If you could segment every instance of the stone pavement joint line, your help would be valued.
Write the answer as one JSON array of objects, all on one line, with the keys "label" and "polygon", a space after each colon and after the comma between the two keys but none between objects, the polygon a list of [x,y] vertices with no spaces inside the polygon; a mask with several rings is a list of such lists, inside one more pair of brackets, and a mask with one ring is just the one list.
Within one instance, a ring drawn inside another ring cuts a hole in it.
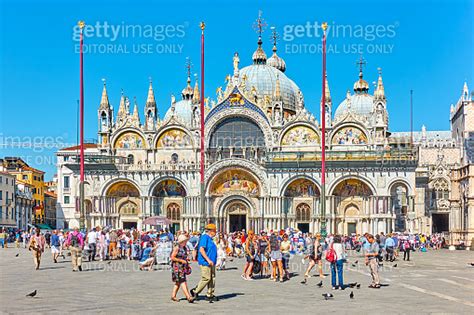
[{"label": "stone pavement joint line", "polygon": [[447,300],[459,303],[461,303],[468,306],[474,307],[474,303],[467,301],[462,300],[458,298],[450,296],[436,292],[417,287],[418,286],[408,285],[410,284],[399,283],[398,285],[402,286],[408,289],[410,289],[416,291],[434,296]]}]

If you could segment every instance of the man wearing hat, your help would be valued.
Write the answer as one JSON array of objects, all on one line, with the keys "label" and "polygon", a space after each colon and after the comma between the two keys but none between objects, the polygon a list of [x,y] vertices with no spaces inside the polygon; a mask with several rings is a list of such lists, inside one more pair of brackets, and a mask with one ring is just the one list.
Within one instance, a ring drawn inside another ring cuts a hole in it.
[{"label": "man wearing hat", "polygon": [[205,228],[206,232],[201,237],[198,246],[198,264],[200,265],[201,273],[201,279],[197,286],[191,290],[191,295],[195,298],[207,285],[208,289],[206,297],[210,303],[219,299],[214,295],[215,285],[215,279],[216,271],[215,266],[217,259],[217,247],[213,240],[216,234],[216,224],[208,224]]}]

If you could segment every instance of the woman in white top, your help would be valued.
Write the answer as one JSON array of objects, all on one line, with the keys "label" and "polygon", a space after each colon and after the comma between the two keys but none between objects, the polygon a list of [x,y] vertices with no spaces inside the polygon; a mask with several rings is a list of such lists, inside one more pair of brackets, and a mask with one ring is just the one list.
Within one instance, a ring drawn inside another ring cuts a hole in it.
[{"label": "woman in white top", "polygon": [[[345,250],[343,245],[341,242],[341,236],[335,234],[333,241],[331,245],[335,253],[335,261],[331,263],[331,268],[332,286],[333,290],[339,289],[342,290],[344,289],[343,278],[343,264],[345,260]],[[338,286],[336,286],[336,271],[337,269]]]}]

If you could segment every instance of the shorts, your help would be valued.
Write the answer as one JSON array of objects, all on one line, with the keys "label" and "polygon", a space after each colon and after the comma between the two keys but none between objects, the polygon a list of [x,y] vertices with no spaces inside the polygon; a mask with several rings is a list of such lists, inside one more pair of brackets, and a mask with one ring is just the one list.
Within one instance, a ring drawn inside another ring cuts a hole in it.
[{"label": "shorts", "polygon": [[153,257],[151,257],[143,261],[139,262],[140,265],[149,264],[153,262],[155,258]]},{"label": "shorts", "polygon": [[59,254],[60,252],[59,247],[57,246],[52,245],[51,248],[51,253],[54,254]]},{"label": "shorts", "polygon": [[253,262],[253,258],[249,255],[245,255],[245,256],[247,263],[252,263]]},{"label": "shorts", "polygon": [[270,257],[272,262],[275,261],[282,260],[282,255],[281,251],[277,250],[279,251],[271,251]]}]

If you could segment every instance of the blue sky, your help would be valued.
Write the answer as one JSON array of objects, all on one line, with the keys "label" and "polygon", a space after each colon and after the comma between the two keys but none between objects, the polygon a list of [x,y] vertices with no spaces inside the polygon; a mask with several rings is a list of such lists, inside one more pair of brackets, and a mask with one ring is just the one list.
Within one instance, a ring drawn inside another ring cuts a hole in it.
[{"label": "blue sky", "polygon": [[[428,130],[449,130],[449,108],[459,97],[464,81],[473,86],[473,2],[468,0],[422,1],[216,1],[42,1],[2,0],[0,18],[0,100],[1,104],[0,127],[1,156],[20,155],[32,165],[46,171],[49,179],[55,172],[54,155],[56,145],[76,143],[77,100],[79,96],[79,59],[74,38],[74,27],[80,18],[95,28],[85,42],[90,50],[85,56],[85,76],[86,138],[97,138],[97,113],[102,87],[102,78],[106,78],[110,101],[117,111],[122,88],[131,99],[136,95],[141,117],[148,87],[148,78],[152,77],[160,114],[164,115],[170,104],[170,93],[179,96],[186,80],[185,61],[188,56],[194,65],[193,73],[199,73],[200,36],[199,21],[206,21],[206,95],[214,97],[216,88],[224,83],[225,75],[232,72],[232,56],[235,51],[239,52],[242,67],[251,64],[251,56],[256,47],[257,35],[252,27],[260,9],[268,26],[263,35],[264,49],[271,56],[270,26],[275,26],[280,35],[278,54],[286,60],[287,74],[303,90],[306,105],[316,116],[321,84],[321,54],[315,51],[321,40],[310,26],[326,21],[334,28],[328,39],[328,74],[334,109],[344,99],[347,89],[351,89],[358,74],[356,63],[361,51],[367,63],[363,76],[370,84],[377,79],[377,67],[382,68],[388,104],[390,130],[395,131],[408,131],[410,127],[409,116],[409,90],[414,89],[414,127],[418,131],[424,123]],[[141,29],[141,35],[118,33],[115,37],[111,30],[123,30],[125,26]],[[33,142],[36,147],[11,145],[11,139],[24,143]],[[110,27],[105,35],[104,24]],[[138,46],[146,51],[135,52]]]}]

